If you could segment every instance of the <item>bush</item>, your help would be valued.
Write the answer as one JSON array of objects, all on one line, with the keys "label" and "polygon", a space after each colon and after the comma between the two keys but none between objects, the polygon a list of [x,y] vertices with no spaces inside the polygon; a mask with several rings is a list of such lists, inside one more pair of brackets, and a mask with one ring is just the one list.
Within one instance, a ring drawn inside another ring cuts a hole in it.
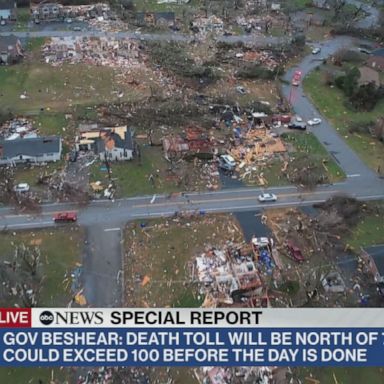
[{"label": "bush", "polygon": [[365,134],[370,133],[375,124],[373,121],[365,122],[358,122],[354,121],[349,124],[349,126],[348,130],[351,134],[356,133],[361,133]]},{"label": "bush", "polygon": [[384,87],[377,87],[372,81],[371,83],[365,84],[359,87],[350,97],[350,101],[354,108],[359,111],[369,111],[373,110],[379,100],[384,97]]},{"label": "bush", "polygon": [[344,91],[345,95],[349,97],[353,95],[353,94],[356,90],[358,86],[358,78],[360,77],[360,73],[358,69],[356,67],[352,67],[352,68],[347,70],[346,74],[338,77],[335,80],[335,85],[340,89]]}]

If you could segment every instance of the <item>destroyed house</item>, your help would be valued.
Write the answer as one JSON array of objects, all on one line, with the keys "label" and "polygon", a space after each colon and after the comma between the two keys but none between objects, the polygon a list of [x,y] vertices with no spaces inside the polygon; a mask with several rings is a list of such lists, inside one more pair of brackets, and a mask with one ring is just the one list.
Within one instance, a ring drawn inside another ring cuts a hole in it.
[{"label": "destroyed house", "polygon": [[47,136],[45,137],[30,138],[10,140],[4,140],[0,141],[0,165],[14,165],[18,163],[31,163],[54,162],[60,160],[62,149],[62,142],[60,137],[56,136]]},{"label": "destroyed house", "polygon": [[138,25],[145,26],[155,26],[153,25],[162,26],[170,26],[174,25],[175,21],[175,13],[173,12],[139,12],[137,13],[136,14],[136,22]]},{"label": "destroyed house", "polygon": [[9,65],[18,63],[22,59],[23,55],[22,48],[20,41],[17,37],[10,35],[12,36],[6,36],[0,37],[0,65]]},{"label": "destroyed house", "polygon": [[177,158],[185,156],[196,156],[200,157],[209,158],[213,156],[214,148],[212,142],[206,139],[187,140],[180,136],[168,136],[163,139],[163,147],[165,154],[167,158]]},{"label": "destroyed house", "polygon": [[12,21],[16,20],[16,8],[17,6],[16,1],[12,0],[0,0],[0,21],[3,22]]}]

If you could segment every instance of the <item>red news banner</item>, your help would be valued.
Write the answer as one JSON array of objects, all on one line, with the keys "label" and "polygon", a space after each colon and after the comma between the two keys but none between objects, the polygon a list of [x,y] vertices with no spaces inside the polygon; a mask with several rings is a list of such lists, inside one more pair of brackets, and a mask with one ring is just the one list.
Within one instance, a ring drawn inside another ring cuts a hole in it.
[{"label": "red news banner", "polygon": [[31,308],[0,308],[0,328],[30,328],[32,325],[32,312]]}]

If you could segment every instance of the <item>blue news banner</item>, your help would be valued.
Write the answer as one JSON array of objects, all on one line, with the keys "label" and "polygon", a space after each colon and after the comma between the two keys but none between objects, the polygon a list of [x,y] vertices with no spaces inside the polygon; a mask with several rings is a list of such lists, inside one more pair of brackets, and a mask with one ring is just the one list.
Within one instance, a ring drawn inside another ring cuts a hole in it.
[{"label": "blue news banner", "polygon": [[5,328],[0,330],[1,346],[0,366],[186,366],[384,366],[384,335],[383,328],[249,328],[144,328],[129,328],[27,328],[23,329]]}]

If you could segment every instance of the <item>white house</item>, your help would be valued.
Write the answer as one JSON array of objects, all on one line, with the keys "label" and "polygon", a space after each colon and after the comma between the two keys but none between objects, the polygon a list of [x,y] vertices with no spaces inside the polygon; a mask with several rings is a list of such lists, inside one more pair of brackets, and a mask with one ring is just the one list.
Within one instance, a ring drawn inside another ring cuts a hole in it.
[{"label": "white house", "polygon": [[52,162],[59,161],[61,157],[62,147],[62,142],[60,137],[56,136],[49,136],[45,137],[28,138],[11,140],[0,140],[0,165],[14,165],[18,163],[31,163]]}]

